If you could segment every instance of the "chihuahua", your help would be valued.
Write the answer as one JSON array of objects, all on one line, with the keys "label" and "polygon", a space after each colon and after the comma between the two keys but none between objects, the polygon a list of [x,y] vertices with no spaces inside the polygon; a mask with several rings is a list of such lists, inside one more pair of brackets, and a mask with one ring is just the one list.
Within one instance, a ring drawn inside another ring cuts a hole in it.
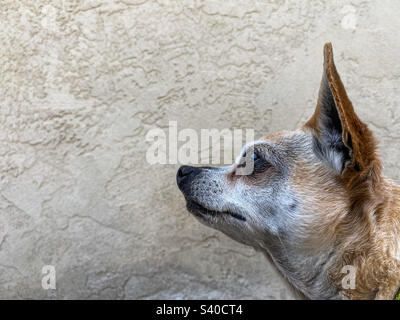
[{"label": "chihuahua", "polygon": [[[230,237],[263,252],[300,297],[311,299],[393,299],[400,287],[400,188],[383,175],[382,164],[377,152],[377,143],[371,131],[355,112],[336,69],[331,44],[327,43],[324,47],[323,74],[316,109],[311,119],[296,131],[283,131],[268,135],[245,146],[233,165],[225,167],[201,167],[181,166],[177,173],[177,183],[186,200],[187,208],[201,223],[221,231]],[[354,286],[343,285],[343,279],[346,275],[343,270],[353,271]]]}]

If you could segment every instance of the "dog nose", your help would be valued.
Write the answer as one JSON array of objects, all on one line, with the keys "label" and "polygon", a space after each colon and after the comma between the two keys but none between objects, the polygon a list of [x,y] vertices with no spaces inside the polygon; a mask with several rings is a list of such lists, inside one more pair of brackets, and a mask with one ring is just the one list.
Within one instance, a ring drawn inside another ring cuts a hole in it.
[{"label": "dog nose", "polygon": [[186,181],[190,180],[199,173],[200,173],[201,169],[199,168],[188,166],[181,166],[178,170],[176,178],[177,178],[177,183],[179,187],[180,185]]}]

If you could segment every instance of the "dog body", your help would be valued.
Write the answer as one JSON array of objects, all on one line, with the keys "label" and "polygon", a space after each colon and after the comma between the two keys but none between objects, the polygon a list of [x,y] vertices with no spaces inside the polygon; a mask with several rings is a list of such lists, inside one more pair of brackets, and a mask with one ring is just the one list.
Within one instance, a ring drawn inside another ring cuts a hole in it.
[{"label": "dog body", "polygon": [[[264,252],[290,284],[307,298],[316,299],[392,299],[400,286],[400,189],[389,179],[383,176],[381,162],[376,151],[376,142],[371,132],[355,113],[334,65],[331,44],[326,44],[324,50],[324,69],[318,101],[314,116],[299,130],[280,132],[267,136],[246,146],[233,165],[226,167],[180,167],[177,176],[177,182],[187,201],[187,208],[201,223],[219,230],[236,240]],[[350,266],[355,272],[355,288],[343,286],[344,268]]]}]

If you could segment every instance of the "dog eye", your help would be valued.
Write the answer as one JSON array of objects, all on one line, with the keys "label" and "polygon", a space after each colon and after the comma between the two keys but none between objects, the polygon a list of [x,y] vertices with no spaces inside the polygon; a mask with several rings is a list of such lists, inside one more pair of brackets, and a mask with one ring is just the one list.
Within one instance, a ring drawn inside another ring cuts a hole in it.
[{"label": "dog eye", "polygon": [[255,152],[256,153],[251,154],[251,159],[253,160],[254,166],[254,173],[260,173],[264,171],[270,167],[271,166],[269,162],[263,157],[259,155],[259,154]]}]

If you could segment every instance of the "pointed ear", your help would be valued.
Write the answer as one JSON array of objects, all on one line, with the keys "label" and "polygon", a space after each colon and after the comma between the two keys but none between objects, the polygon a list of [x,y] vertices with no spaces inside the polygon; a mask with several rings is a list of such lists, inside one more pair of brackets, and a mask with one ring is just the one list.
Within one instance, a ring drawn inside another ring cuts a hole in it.
[{"label": "pointed ear", "polygon": [[346,170],[353,172],[361,172],[368,168],[375,162],[379,162],[376,156],[376,144],[373,136],[371,132],[363,122],[358,118],[350,101],[335,66],[333,56],[332,45],[328,42],[324,47],[324,67],[319,96],[315,112],[312,118],[306,123],[305,127],[311,128],[314,134],[314,147],[315,151],[321,158],[332,166],[334,170],[341,174]]}]

